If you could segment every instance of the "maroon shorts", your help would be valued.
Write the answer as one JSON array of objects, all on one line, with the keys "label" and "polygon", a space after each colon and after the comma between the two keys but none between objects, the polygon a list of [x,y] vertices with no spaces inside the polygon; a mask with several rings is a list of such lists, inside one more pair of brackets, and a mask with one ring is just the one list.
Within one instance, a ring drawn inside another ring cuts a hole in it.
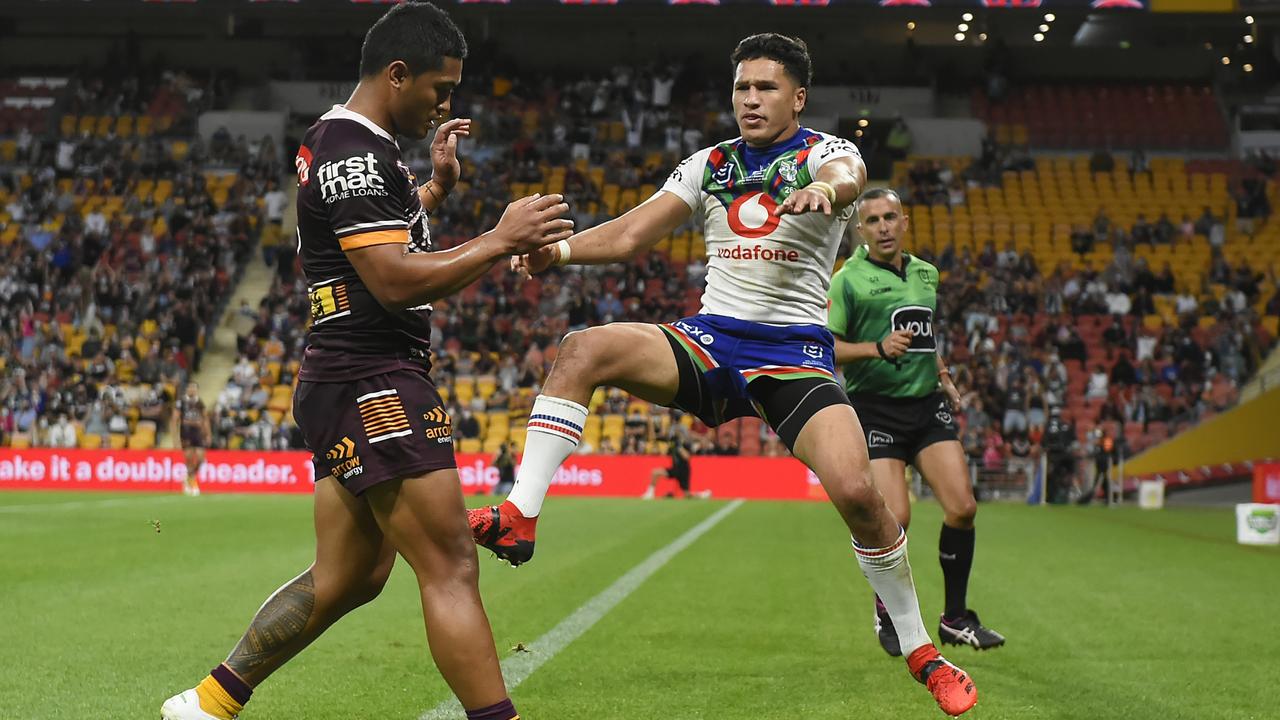
[{"label": "maroon shorts", "polygon": [[451,431],[451,420],[431,378],[424,370],[403,369],[342,383],[299,381],[294,396],[294,416],[312,453],[316,478],[333,477],[354,495],[359,495],[375,484],[422,474],[429,471],[456,467]]},{"label": "maroon shorts", "polygon": [[204,449],[208,446],[203,428],[191,426],[183,425],[180,432],[181,438],[181,444],[184,449]]}]

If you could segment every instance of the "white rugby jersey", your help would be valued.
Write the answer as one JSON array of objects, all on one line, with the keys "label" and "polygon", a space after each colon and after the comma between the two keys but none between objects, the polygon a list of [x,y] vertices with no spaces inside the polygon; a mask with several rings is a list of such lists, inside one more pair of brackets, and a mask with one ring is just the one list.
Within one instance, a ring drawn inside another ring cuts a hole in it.
[{"label": "white rugby jersey", "polygon": [[813,181],[822,165],[837,158],[861,156],[851,141],[801,127],[792,138],[766,148],[751,148],[740,138],[701,150],[678,164],[659,192],[669,192],[681,198],[694,212],[703,212],[708,269],[701,313],[772,324],[826,324],[828,290],[837,249],[854,211],[853,204],[830,216],[814,212],[776,217],[771,212],[793,192]]}]

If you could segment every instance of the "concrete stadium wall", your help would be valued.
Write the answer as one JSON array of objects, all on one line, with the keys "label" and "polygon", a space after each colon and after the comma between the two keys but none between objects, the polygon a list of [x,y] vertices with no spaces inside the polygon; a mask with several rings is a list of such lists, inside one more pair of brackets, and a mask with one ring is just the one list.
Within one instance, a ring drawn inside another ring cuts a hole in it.
[{"label": "concrete stadium wall", "polygon": [[1280,388],[1276,388],[1167,441],[1139,455],[1125,465],[1125,475],[1146,475],[1280,456]]}]

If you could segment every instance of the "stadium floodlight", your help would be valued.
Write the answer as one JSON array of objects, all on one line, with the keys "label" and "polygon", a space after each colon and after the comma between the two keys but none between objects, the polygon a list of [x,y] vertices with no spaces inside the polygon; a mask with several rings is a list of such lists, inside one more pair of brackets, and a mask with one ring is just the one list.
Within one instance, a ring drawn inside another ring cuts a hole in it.
[{"label": "stadium floodlight", "polygon": [[1047,24],[1041,24],[1038,28],[1040,32],[1045,33],[1049,32],[1050,26]]},{"label": "stadium floodlight", "polygon": [[1245,17],[1245,22],[1250,25],[1254,24],[1254,17],[1251,15]]},{"label": "stadium floodlight", "polygon": [[969,27],[966,23],[962,23],[958,25],[957,30],[962,33],[969,31]]},{"label": "stadium floodlight", "polygon": [[1227,56],[1223,56],[1221,59],[1221,63],[1225,66],[1230,64],[1230,58]]},{"label": "stadium floodlight", "polygon": [[907,24],[907,30],[910,31],[914,31],[916,28],[916,23],[913,21],[909,21]]},{"label": "stadium floodlight", "polygon": [[867,118],[863,118],[858,121],[859,127],[865,128],[871,123]]},{"label": "stadium floodlight", "polygon": [[962,32],[957,32],[953,38],[958,42],[962,42],[965,38],[965,34]]},{"label": "stadium floodlight", "polygon": [[1041,33],[1036,33],[1033,37],[1034,41],[1038,43],[1043,41],[1045,39],[1045,35]]},{"label": "stadium floodlight", "polygon": [[1253,35],[1244,35],[1243,40],[1246,44],[1250,44],[1254,42],[1254,38]]},{"label": "stadium floodlight", "polygon": [[968,22],[972,21],[974,17],[972,13],[967,12],[962,15],[962,19],[964,22]]},{"label": "stadium floodlight", "polygon": [[986,41],[988,37],[986,33],[984,32],[985,33],[980,33],[978,37],[980,41],[984,42]]},{"label": "stadium floodlight", "polygon": [[1251,73],[1253,70],[1253,66],[1250,64],[1244,64],[1242,67],[1243,71],[1247,73]]},{"label": "stadium floodlight", "polygon": [[1052,13],[1047,13],[1044,17],[1045,22],[1051,23],[1056,20],[1056,16]]}]

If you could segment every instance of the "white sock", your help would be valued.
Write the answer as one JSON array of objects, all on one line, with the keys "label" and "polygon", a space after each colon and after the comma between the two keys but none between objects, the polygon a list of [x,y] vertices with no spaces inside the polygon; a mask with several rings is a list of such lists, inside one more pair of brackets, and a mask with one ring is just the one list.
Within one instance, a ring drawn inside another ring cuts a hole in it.
[{"label": "white sock", "polygon": [[901,530],[898,539],[888,548],[864,548],[854,541],[854,550],[863,573],[883,603],[891,618],[898,636],[903,655],[908,656],[916,649],[931,642],[922,620],[907,554],[907,536]]},{"label": "white sock", "polygon": [[539,394],[534,402],[528,423],[525,450],[514,486],[507,499],[514,504],[526,518],[538,515],[555,473],[561,464],[578,446],[588,412],[588,408],[571,401]]}]

